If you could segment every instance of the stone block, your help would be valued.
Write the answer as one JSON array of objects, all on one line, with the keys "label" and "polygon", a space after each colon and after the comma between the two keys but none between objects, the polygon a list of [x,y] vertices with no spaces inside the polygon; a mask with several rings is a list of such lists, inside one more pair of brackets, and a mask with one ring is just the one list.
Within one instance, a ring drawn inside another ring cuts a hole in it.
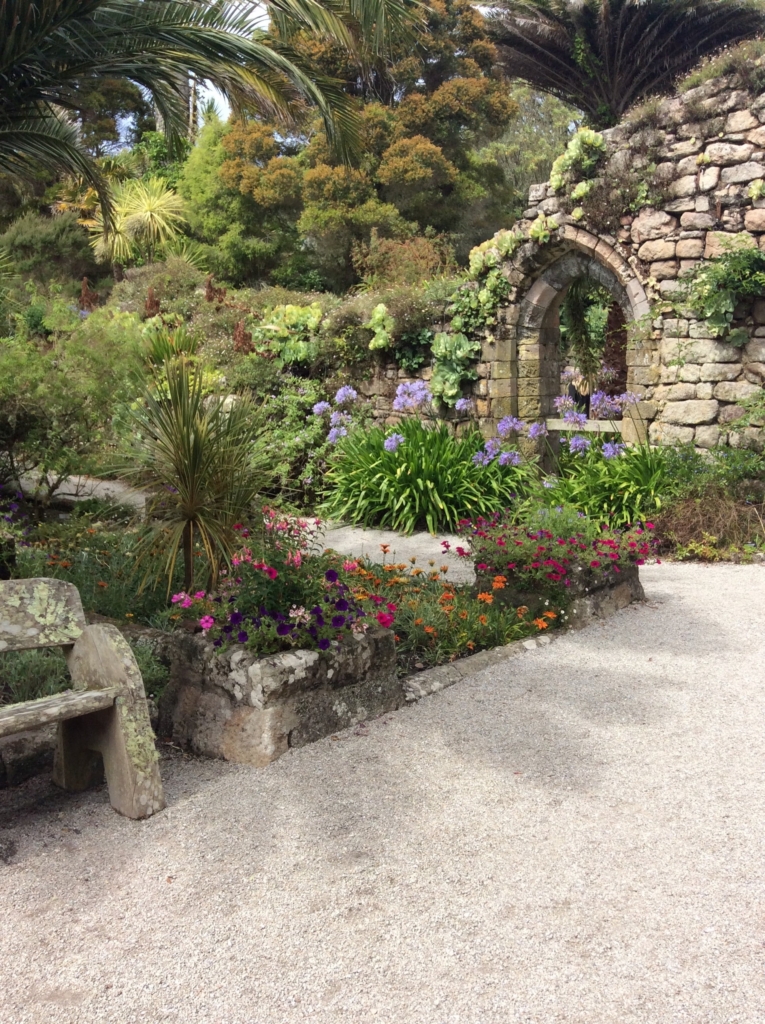
[{"label": "stone block", "polygon": [[[695,201],[695,210],[698,212],[709,212],[710,208],[710,200],[709,196],[698,196]],[[717,183],[715,180],[715,186]]]},{"label": "stone block", "polygon": [[681,227],[692,230],[706,230],[713,227],[715,223],[715,218],[711,215],[707,213],[688,212],[681,214]]},{"label": "stone block", "polygon": [[765,338],[758,337],[749,341],[743,350],[743,357],[746,362],[765,362]]},{"label": "stone block", "polygon": [[747,140],[755,146],[759,148],[765,148],[765,128],[759,127],[748,133]]},{"label": "stone block", "polygon": [[680,367],[676,365],[672,366],[660,366],[660,383],[665,384],[670,384],[674,383],[678,380]]},{"label": "stone block", "polygon": [[740,402],[756,394],[760,393],[762,389],[756,385],[745,381],[725,381],[717,384],[714,388],[714,397],[720,401],[729,402]]},{"label": "stone block", "polygon": [[703,255],[704,247],[704,243],[702,239],[683,239],[677,242],[676,251],[677,257],[683,259],[695,259],[699,258]]},{"label": "stone block", "polygon": [[753,209],[745,212],[744,224],[747,231],[765,232],[765,209]]},{"label": "stone block", "polygon": [[656,260],[673,259],[675,255],[676,245],[674,242],[668,242],[663,239],[655,239],[651,241],[643,243],[638,250],[638,257],[646,263],[650,263]]},{"label": "stone block", "polygon": [[532,206],[539,203],[545,199],[547,190],[547,183],[543,183],[539,184],[532,184],[529,188],[528,201],[530,206]]},{"label": "stone block", "polygon": [[660,360],[667,365],[674,362],[683,363],[687,362],[700,364],[717,362],[724,363],[739,363],[739,353],[733,346],[710,339],[674,339],[664,338],[660,344]]},{"label": "stone block", "polygon": [[707,324],[706,321],[691,321],[689,325],[688,334],[689,337],[695,339],[710,339],[714,337],[712,331]]},{"label": "stone block", "polygon": [[745,410],[739,406],[733,405],[725,405],[721,407],[718,418],[718,422],[722,425],[724,425],[735,422],[738,419],[745,415]]},{"label": "stone block", "polygon": [[650,424],[649,433],[649,438],[652,444],[658,445],[671,446],[679,444],[686,444],[692,442],[694,438],[694,428],[692,427],[674,425],[664,422],[656,421]]},{"label": "stone block", "polygon": [[710,423],[716,419],[719,409],[718,401],[712,400],[694,400],[687,401],[677,401],[667,402],[659,415],[659,419],[664,423],[687,426]]},{"label": "stone block", "polygon": [[651,386],[659,383],[661,376],[661,368],[657,364],[652,366],[634,366],[629,368],[628,383],[628,390],[634,390],[636,386]]},{"label": "stone block", "polygon": [[747,363],[744,368],[744,375],[746,380],[761,386],[765,380],[765,363]]},{"label": "stone block", "polygon": [[720,168],[716,166],[709,166],[703,168],[699,176],[699,190],[702,192],[707,192],[717,187],[720,177]]},{"label": "stone block", "polygon": [[725,142],[716,142],[707,146],[705,152],[711,163],[720,166],[728,166],[746,163],[750,158],[755,147],[749,143],[738,145]]},{"label": "stone block", "polygon": [[671,198],[676,199],[695,195],[697,188],[697,179],[695,174],[681,177],[671,183],[667,189],[667,193]]},{"label": "stone block", "polygon": [[719,426],[715,425],[710,425],[706,426],[699,426],[696,430],[694,439],[694,443],[699,447],[710,449],[716,447],[720,441],[721,432]]},{"label": "stone block", "polygon": [[669,386],[661,385],[656,388],[653,396],[656,401],[665,401],[676,402],[690,400],[696,398],[696,385],[692,383],[678,383]]},{"label": "stone block", "polygon": [[696,398],[703,400],[708,400],[713,398],[713,384],[710,382],[701,382],[696,385]]},{"label": "stone block", "polygon": [[725,125],[725,132],[730,133],[745,132],[758,127],[759,123],[758,119],[748,110],[741,110],[728,115]]},{"label": "stone block", "polygon": [[679,270],[679,264],[674,260],[665,260],[650,263],[650,276],[657,281],[671,280],[677,277]]},{"label": "stone block", "polygon": [[688,363],[678,367],[677,379],[684,382],[697,383],[700,379],[701,368],[698,364]]},{"label": "stone block", "polygon": [[757,244],[754,238],[746,232],[732,233],[717,231],[710,231],[707,235],[704,255],[706,259],[720,256],[731,249],[740,248],[754,248]]},{"label": "stone block", "polygon": [[[488,381],[488,394],[490,398],[510,397],[516,393],[516,381],[513,379],[500,379]],[[539,383],[531,379],[517,380],[517,394],[531,395],[536,393],[535,386],[538,391]]]},{"label": "stone block", "polygon": [[701,366],[700,371],[700,381],[716,381],[733,380],[739,377],[741,370],[741,365],[737,362],[735,363],[706,363]]},{"label": "stone block", "polygon": [[647,241],[663,238],[677,228],[677,219],[663,211],[647,207],[640,211],[631,223],[631,236],[634,243],[641,244]]},{"label": "stone block", "polygon": [[754,319],[757,324],[765,324],[765,299],[759,298],[761,299],[756,299],[753,305],[752,314]]},{"label": "stone block", "polygon": [[721,180],[723,184],[731,184],[746,183],[756,179],[765,177],[765,164],[759,162],[751,161],[739,165],[723,168],[721,176]]}]

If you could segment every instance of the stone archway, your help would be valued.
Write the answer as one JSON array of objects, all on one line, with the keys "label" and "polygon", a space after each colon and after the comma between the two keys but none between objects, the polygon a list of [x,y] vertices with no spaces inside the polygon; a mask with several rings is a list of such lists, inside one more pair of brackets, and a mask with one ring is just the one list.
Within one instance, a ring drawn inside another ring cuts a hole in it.
[{"label": "stone archway", "polygon": [[[559,311],[567,289],[574,279],[586,274],[598,281],[612,294],[623,310],[627,325],[650,316],[650,305],[644,289],[635,272],[613,246],[603,239],[570,225],[563,225],[556,238],[546,245],[525,244],[502,269],[513,287],[510,304],[500,311],[498,335],[484,346],[484,361],[489,364],[488,396],[489,430],[504,415],[516,415],[526,420],[540,420],[552,416],[554,399],[560,392],[559,337]],[[628,349],[628,387],[640,393],[645,380],[644,368],[659,357],[649,348],[632,340]]]}]

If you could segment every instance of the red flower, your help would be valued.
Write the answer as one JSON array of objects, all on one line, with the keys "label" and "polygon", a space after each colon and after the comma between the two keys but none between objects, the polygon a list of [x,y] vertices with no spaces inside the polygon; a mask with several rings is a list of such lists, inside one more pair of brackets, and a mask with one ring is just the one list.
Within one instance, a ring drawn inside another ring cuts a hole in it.
[{"label": "red flower", "polygon": [[386,606],[389,612],[394,613],[397,609],[397,605],[394,603],[387,603]]},{"label": "red flower", "polygon": [[392,614],[388,614],[384,612],[378,612],[376,618],[379,624],[384,628],[390,628],[394,621],[394,617]]},{"label": "red flower", "polygon": [[591,567],[599,567],[601,564],[601,562],[597,560],[593,560],[589,563]]}]

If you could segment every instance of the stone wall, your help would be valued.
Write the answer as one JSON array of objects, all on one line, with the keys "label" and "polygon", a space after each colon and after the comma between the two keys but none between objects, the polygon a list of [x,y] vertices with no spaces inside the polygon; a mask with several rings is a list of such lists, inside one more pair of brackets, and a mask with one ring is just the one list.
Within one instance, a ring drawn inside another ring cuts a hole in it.
[{"label": "stone wall", "polygon": [[546,245],[527,240],[502,267],[513,290],[494,337],[486,341],[476,392],[485,431],[490,432],[499,416],[511,413],[530,419],[550,416],[552,399],[559,391],[557,358],[558,310],[568,285],[578,273],[586,272],[602,281],[619,302],[633,331],[627,354],[629,389],[639,393],[643,401],[625,432],[630,439],[640,435],[643,421],[653,443],[693,442],[697,446],[759,444],[761,431],[751,427],[742,433],[729,433],[729,425],[742,414],[739,402],[758,391],[765,380],[765,298],[737,310],[734,326],[745,328],[751,340],[742,349],[717,339],[702,320],[679,315],[670,303],[681,287],[681,276],[732,245],[765,246],[765,198],[750,198],[750,182],[765,178],[765,94],[750,93],[735,77],[717,79],[655,105],[603,134],[606,144],[598,185],[608,201],[608,183],[642,178],[655,204],[623,213],[611,234],[597,227],[592,213],[576,217],[575,204],[548,184],[532,186],[525,216],[518,226],[527,233],[540,213],[558,225]]}]

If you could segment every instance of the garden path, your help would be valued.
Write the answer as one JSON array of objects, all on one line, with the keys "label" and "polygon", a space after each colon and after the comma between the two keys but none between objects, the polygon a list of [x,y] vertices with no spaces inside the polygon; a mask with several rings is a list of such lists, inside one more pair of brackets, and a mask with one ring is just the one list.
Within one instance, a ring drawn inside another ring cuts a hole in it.
[{"label": "garden path", "polygon": [[0,1021],[4,1024],[130,1024],[179,1021],[188,1024],[553,1024],[760,1024],[765,1018],[765,690],[765,567],[665,564],[644,569],[648,603],[490,668],[394,714],[290,753],[264,770],[168,755],[162,764],[169,809],[140,824],[112,812],[104,791],[63,795],[42,778],[0,794],[0,836],[19,845],[10,865],[0,864]]}]

